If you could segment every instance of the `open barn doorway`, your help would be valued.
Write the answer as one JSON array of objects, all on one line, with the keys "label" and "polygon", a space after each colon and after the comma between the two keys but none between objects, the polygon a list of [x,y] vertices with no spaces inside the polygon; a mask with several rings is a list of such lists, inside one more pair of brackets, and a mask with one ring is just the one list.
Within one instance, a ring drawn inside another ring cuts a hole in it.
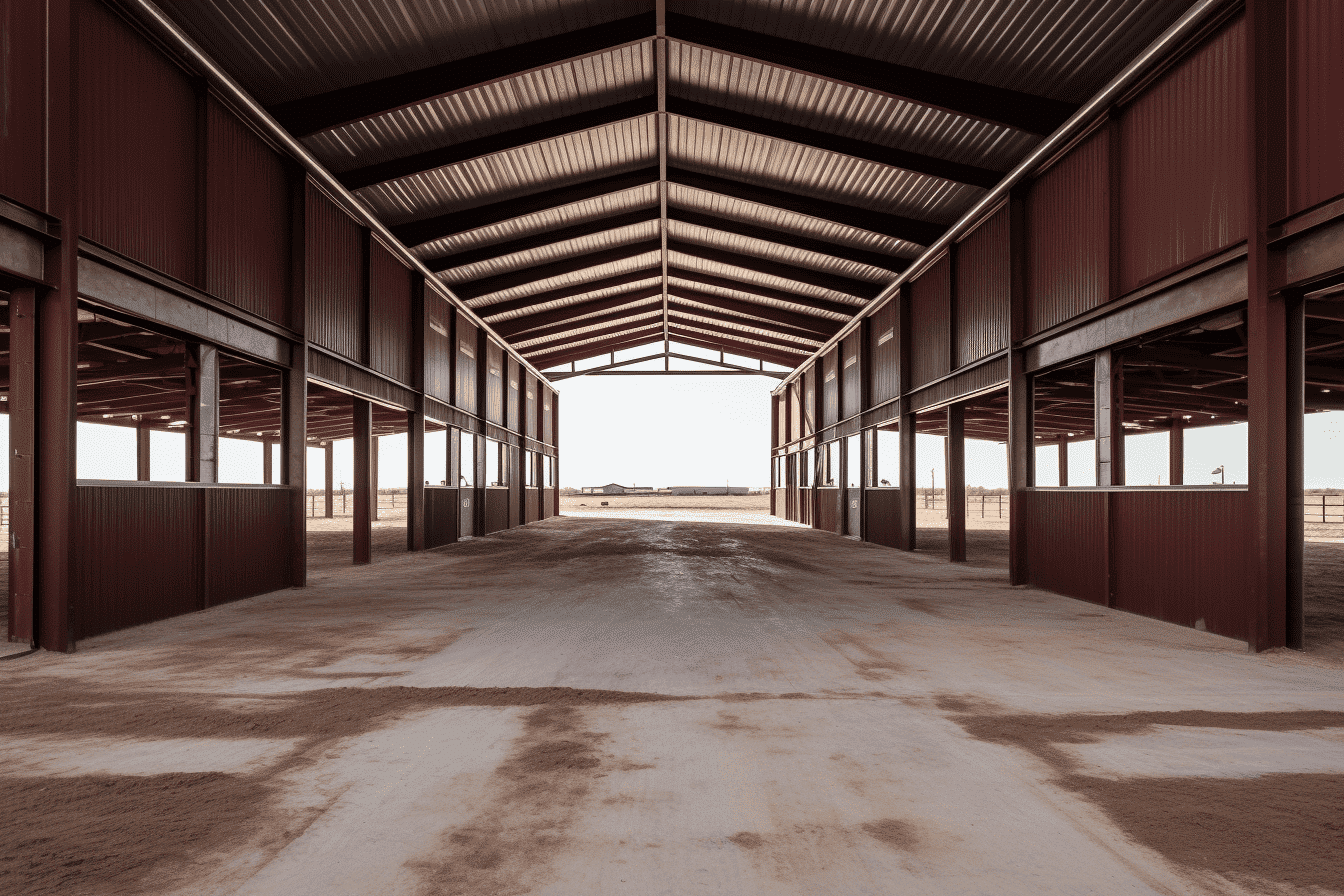
[{"label": "open barn doorway", "polygon": [[1303,643],[1307,653],[1344,660],[1344,284],[1309,293],[1304,299],[1305,371],[1303,437],[1304,450],[1302,591],[1303,595]]}]

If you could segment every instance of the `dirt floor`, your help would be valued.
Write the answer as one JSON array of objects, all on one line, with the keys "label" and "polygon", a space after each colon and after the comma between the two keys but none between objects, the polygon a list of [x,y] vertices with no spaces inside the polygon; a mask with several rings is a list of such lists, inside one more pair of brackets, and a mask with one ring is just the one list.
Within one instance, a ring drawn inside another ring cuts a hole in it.
[{"label": "dirt floor", "polygon": [[310,585],[84,641],[74,655],[39,654],[4,663],[0,699],[0,892],[32,894],[460,894],[1059,894],[1323,894],[1344,892],[1344,668],[1308,653],[1247,654],[1241,643],[1005,584],[1000,571],[953,565],[797,527],[721,524],[707,512],[698,523],[563,517],[422,554],[387,555],[372,566],[321,568]]}]

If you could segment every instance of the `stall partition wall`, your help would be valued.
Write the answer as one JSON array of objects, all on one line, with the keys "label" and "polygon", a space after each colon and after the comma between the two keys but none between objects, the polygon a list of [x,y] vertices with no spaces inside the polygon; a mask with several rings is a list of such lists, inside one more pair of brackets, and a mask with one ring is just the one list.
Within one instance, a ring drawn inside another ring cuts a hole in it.
[{"label": "stall partition wall", "polygon": [[[1275,372],[1294,369],[1282,304],[1318,285],[1344,279],[1344,126],[1337,111],[1344,98],[1344,13],[1330,0],[1231,6],[1197,38],[1157,65],[985,215],[964,229],[951,246],[916,265],[907,281],[862,322],[863,405],[830,417],[836,345],[819,354],[777,390],[776,456],[809,447],[817,427],[856,425],[868,431],[900,412],[909,419],[1006,388],[1013,552],[1011,579],[1127,610],[1248,640],[1258,649],[1289,643],[1296,613],[1287,564],[1299,531],[1285,486],[1302,461],[1282,416],[1302,387]],[[1248,490],[1149,489],[1033,489],[1030,377],[1242,303],[1247,303],[1252,483]],[[907,546],[912,533],[902,531],[910,499],[900,488],[865,488],[863,499],[865,538],[881,545]],[[775,513],[836,532],[831,503],[819,489],[786,486]]]},{"label": "stall partition wall", "polygon": [[[10,600],[32,604],[8,615],[22,625],[9,636],[63,651],[82,637],[304,582],[306,383],[313,381],[415,416],[432,400],[455,425],[484,434],[489,416],[500,438],[518,447],[531,435],[535,449],[555,453],[555,392],[497,344],[482,336],[473,321],[370,230],[338,191],[330,193],[211,89],[101,0],[51,4],[0,1],[6,32],[6,124],[0,142],[0,287],[33,295],[38,318],[32,347],[12,346],[17,370],[32,365],[32,402],[14,401],[11,410],[31,417],[36,450],[20,478],[37,482],[34,503],[15,502],[15,530],[33,530],[36,553],[15,564]],[[133,323],[270,366],[285,376],[279,486],[241,487],[211,483],[76,483],[74,465],[76,298]],[[463,532],[457,489],[429,488],[423,496],[423,543],[407,529],[412,546],[452,543]],[[529,383],[535,415],[524,409],[520,383]],[[490,517],[499,528],[515,523],[506,508]],[[553,514],[557,498],[552,487],[543,496]],[[32,416],[40,397],[44,422]]]}]

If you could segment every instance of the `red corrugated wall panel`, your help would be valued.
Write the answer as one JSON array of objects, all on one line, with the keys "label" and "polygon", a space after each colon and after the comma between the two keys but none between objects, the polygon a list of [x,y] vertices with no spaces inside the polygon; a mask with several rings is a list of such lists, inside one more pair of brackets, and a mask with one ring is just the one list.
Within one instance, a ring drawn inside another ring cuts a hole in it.
[{"label": "red corrugated wall panel", "polygon": [[833,425],[839,420],[840,396],[839,365],[839,346],[833,348],[821,357],[821,367],[822,415],[820,423],[822,427]]},{"label": "red corrugated wall panel", "polygon": [[1244,19],[1237,19],[1168,72],[1127,108],[1121,118],[1120,269],[1122,293],[1218,250],[1244,240],[1247,232],[1246,87]]},{"label": "red corrugated wall panel", "polygon": [[822,530],[840,534],[842,530],[841,501],[841,490],[836,488],[821,488],[816,490],[817,516],[815,523],[815,527]]},{"label": "red corrugated wall panel", "polygon": [[281,325],[289,325],[291,284],[291,177],[281,157],[213,97],[209,102],[207,172],[206,292]]},{"label": "red corrugated wall panel", "polygon": [[204,490],[193,488],[177,488],[81,486],[76,488],[72,549],[79,562],[72,564],[72,623],[76,640],[185,613],[199,609],[201,565],[200,525]]},{"label": "red corrugated wall panel", "polygon": [[413,273],[377,240],[371,242],[369,261],[370,345],[370,367],[402,383],[413,384],[412,362],[412,323],[411,318]]},{"label": "red corrugated wall panel", "polygon": [[425,545],[427,549],[455,543],[458,539],[460,508],[457,488],[430,487],[425,489]]},{"label": "red corrugated wall panel", "polygon": [[526,523],[538,522],[541,518],[541,496],[539,488],[526,488]]},{"label": "red corrugated wall panel", "polygon": [[554,408],[556,396],[553,390],[546,386],[540,386],[542,427],[541,439],[545,445],[557,445]]},{"label": "red corrugated wall panel", "polygon": [[510,490],[506,488],[487,488],[485,499],[485,530],[486,534],[504,530],[509,528],[510,505]]},{"label": "red corrugated wall panel", "polygon": [[840,418],[844,419],[862,412],[863,366],[861,357],[863,338],[862,327],[842,340],[840,348],[840,361],[842,386],[841,395]]},{"label": "red corrugated wall panel", "polygon": [[206,504],[208,542],[206,580],[208,604],[215,605],[285,588],[290,585],[290,552],[286,548],[290,541],[289,490],[282,488],[214,488],[202,490]]},{"label": "red corrugated wall panel", "polygon": [[1103,304],[1108,300],[1110,239],[1109,212],[1108,136],[1104,129],[1085,140],[1031,185],[1026,204],[1029,280],[1026,322],[1031,333],[1040,332]]},{"label": "red corrugated wall panel", "polygon": [[426,312],[425,349],[425,392],[443,403],[452,404],[454,397],[452,384],[453,338],[453,320],[456,314],[450,304],[437,293],[427,289],[425,293]]},{"label": "red corrugated wall panel", "polygon": [[4,92],[0,104],[0,194],[36,209],[44,210],[45,131],[43,106],[45,94],[46,42],[45,5],[32,0],[0,0],[0,87]]},{"label": "red corrugated wall panel", "polygon": [[1250,506],[1248,493],[1241,491],[1164,491],[1113,491],[1111,498],[1113,588],[1117,608],[1192,627],[1202,619],[1209,631],[1246,640],[1254,605],[1245,566],[1247,548],[1245,541]]},{"label": "red corrugated wall panel", "polygon": [[307,191],[306,246],[307,331],[310,341],[360,363],[365,363],[364,350],[367,321],[365,289],[365,259],[366,235],[360,226],[315,187],[310,184]]},{"label": "red corrugated wall panel", "polygon": [[875,406],[899,396],[899,360],[898,307],[896,301],[889,301],[871,315],[870,336],[870,401]]},{"label": "red corrugated wall panel", "polygon": [[915,279],[910,288],[910,360],[911,390],[951,373],[951,261],[946,255]]},{"label": "red corrugated wall panel", "polygon": [[1106,492],[1041,489],[1021,493],[1029,541],[1028,574],[1030,583],[1058,593],[1103,605],[1107,604],[1107,496]]},{"label": "red corrugated wall panel", "polygon": [[900,490],[892,488],[865,489],[865,540],[890,547],[898,546],[899,530],[899,512]]},{"label": "red corrugated wall panel", "polygon": [[486,417],[488,421],[500,425],[504,425],[505,384],[504,367],[504,353],[502,348],[493,341],[488,341],[486,352]]},{"label": "red corrugated wall panel", "polygon": [[520,412],[522,388],[521,373],[521,367],[516,359],[506,355],[507,400],[506,407],[507,427],[513,431],[517,432],[521,431],[522,416]]},{"label": "red corrugated wall panel", "polygon": [[985,221],[959,243],[955,268],[956,338],[955,369],[971,364],[1008,347],[1010,319],[1010,251],[1008,210],[1004,208]]},{"label": "red corrugated wall panel", "polygon": [[458,314],[456,329],[457,349],[455,369],[455,383],[456,399],[454,403],[457,407],[470,413],[477,413],[477,379],[478,361],[476,357],[478,350],[478,328],[463,315]]},{"label": "red corrugated wall panel", "polygon": [[203,285],[197,262],[198,217],[197,186],[197,92],[185,74],[100,2],[84,0],[78,4],[77,102],[79,111],[78,140],[82,233],[94,241],[168,275],[197,286]]},{"label": "red corrugated wall panel", "polygon": [[1344,194],[1344,107],[1344,4],[1336,0],[1292,0],[1289,4],[1289,211],[1294,213]]}]

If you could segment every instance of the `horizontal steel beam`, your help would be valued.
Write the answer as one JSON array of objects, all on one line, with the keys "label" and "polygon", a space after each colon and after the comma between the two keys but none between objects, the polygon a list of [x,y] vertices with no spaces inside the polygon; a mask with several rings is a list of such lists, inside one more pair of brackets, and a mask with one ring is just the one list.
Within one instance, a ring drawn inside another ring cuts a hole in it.
[{"label": "horizontal steel beam", "polygon": [[[660,296],[656,293],[647,299],[640,305],[624,307],[618,310],[576,319],[567,319],[550,325],[530,329],[518,335],[512,342],[531,341],[569,332],[577,328],[586,327],[627,319],[633,316],[647,313],[652,310],[661,310]],[[521,322],[528,318],[520,318]]]},{"label": "horizontal steel beam", "polygon": [[744,332],[740,326],[735,327],[716,323],[689,319],[687,312],[670,307],[668,317],[669,325],[676,322],[682,325],[723,335],[761,342],[783,350],[802,351],[809,354],[821,341],[779,335],[769,335]]},{"label": "horizontal steel beam", "polygon": [[694,210],[671,206],[668,211],[669,219],[709,229],[863,264],[873,267],[898,273],[908,267],[909,260],[824,240],[738,221]]},{"label": "horizontal steel beam", "polygon": [[695,308],[688,304],[683,306],[693,313],[729,313],[788,327],[825,339],[837,332],[843,322],[790,311],[756,303],[731,299],[672,284],[668,291],[673,302],[694,303],[710,306],[710,312]]},{"label": "horizontal steel beam", "polygon": [[881,291],[883,285],[814,270],[741,253],[691,243],[681,240],[669,240],[668,250],[700,259],[743,269],[864,299],[871,299]]},{"label": "horizontal steel beam", "polygon": [[[856,314],[862,306],[850,305],[812,297],[788,291],[761,286],[703,273],[685,268],[669,266],[668,276],[700,284],[730,290],[734,292],[788,303],[807,310],[846,315]],[[677,288],[669,284],[669,291]]]},{"label": "horizontal steel beam", "polygon": [[557,261],[479,279],[451,284],[453,291],[462,299],[469,300],[501,291],[633,258],[652,252],[661,252],[661,239],[652,239],[585,254],[567,257]]},{"label": "horizontal steel beam", "polygon": [[574,318],[609,311],[662,295],[661,285],[656,285],[601,299],[542,310],[538,310],[529,314],[492,324],[497,333],[509,339],[523,338],[523,334],[554,325],[565,325]]},{"label": "horizontal steel beam", "polygon": [[482,262],[490,261],[517,253],[550,246],[563,242],[627,227],[659,220],[660,216],[658,208],[653,206],[646,209],[605,217],[597,220],[534,234],[506,242],[492,244],[426,260],[426,264],[432,271],[439,273]]},{"label": "horizontal steel beam", "polygon": [[594,281],[567,286],[525,297],[479,306],[473,309],[478,315],[491,317],[518,310],[540,310],[551,303],[657,278],[661,277],[661,266],[608,277]]},{"label": "horizontal steel beam", "polygon": [[826,339],[825,335],[815,333],[761,320],[752,320],[720,311],[689,306],[670,296],[669,301],[669,313],[684,317],[688,315],[707,319],[723,325],[740,329],[734,330],[748,336],[740,328],[750,328],[767,332],[781,338],[818,345]]},{"label": "horizontal steel beam", "polygon": [[626,335],[605,339],[575,347],[528,356],[528,361],[540,370],[545,367],[581,360],[601,354],[618,351],[628,348],[649,344],[662,339],[662,322],[654,327],[633,331]]}]

